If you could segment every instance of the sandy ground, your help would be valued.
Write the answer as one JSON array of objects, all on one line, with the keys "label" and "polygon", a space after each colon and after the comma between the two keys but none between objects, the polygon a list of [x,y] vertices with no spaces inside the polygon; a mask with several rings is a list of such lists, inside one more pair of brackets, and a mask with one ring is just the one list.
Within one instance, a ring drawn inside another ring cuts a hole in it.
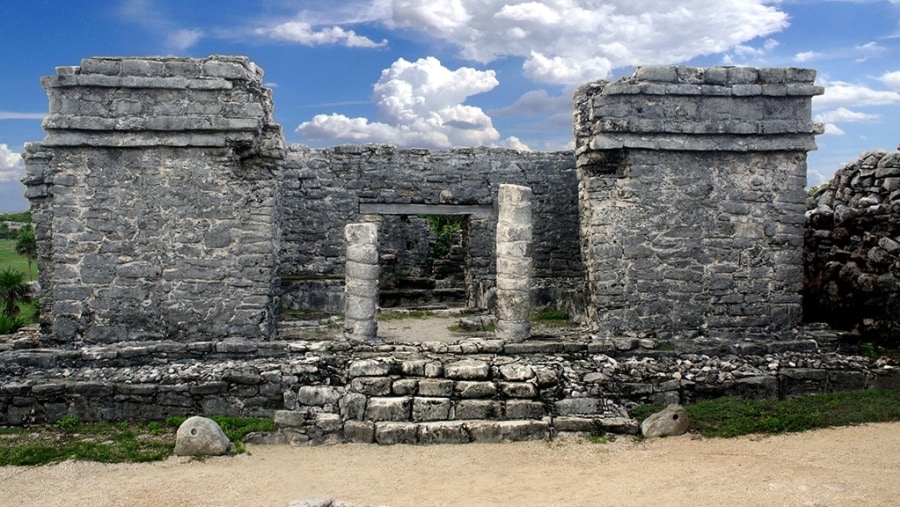
[{"label": "sandy ground", "polygon": [[574,438],[547,442],[477,445],[404,446],[344,445],[323,447],[251,446],[249,455],[193,460],[175,457],[160,463],[111,465],[83,462],[67,462],[53,466],[0,468],[0,504],[7,506],[283,506],[295,500],[323,495],[359,504],[401,506],[468,506],[491,505],[515,506],[676,505],[778,505],[821,506],[898,505],[900,494],[900,422],[833,429],[784,436],[725,439],[694,439],[690,436],[637,442],[622,436],[613,443],[597,444]]}]

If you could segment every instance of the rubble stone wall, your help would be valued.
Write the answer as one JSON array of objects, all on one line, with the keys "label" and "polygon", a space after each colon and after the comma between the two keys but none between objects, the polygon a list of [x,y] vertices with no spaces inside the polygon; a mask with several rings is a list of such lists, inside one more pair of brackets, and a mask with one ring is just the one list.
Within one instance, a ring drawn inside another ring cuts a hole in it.
[{"label": "rubble stone wall", "polygon": [[227,337],[269,337],[274,333],[279,243],[279,171],[284,148],[280,128],[273,120],[270,93],[261,86],[262,72],[245,58],[213,57],[204,60],[171,58],[89,58],[76,67],[62,67],[42,81],[50,100],[50,112],[43,124],[47,137],[26,148],[26,179],[39,249],[42,315],[44,329],[56,342],[95,343],[150,339],[198,340]]},{"label": "rubble stone wall", "polygon": [[630,77],[611,83],[601,82],[585,85],[575,95],[575,130],[582,226],[581,238],[588,279],[589,317],[599,331],[611,334],[703,334],[731,340],[758,333],[778,336],[801,322],[802,255],[807,151],[815,148],[813,137],[817,130],[810,120],[811,96],[822,93],[822,88],[813,85],[815,71],[800,69],[641,67]]},{"label": "rubble stone wall", "polygon": [[808,205],[805,250],[806,260],[804,304],[806,321],[826,322],[840,329],[855,331],[868,340],[895,347],[900,343],[900,221],[900,150],[891,153],[879,150],[862,154],[858,160],[838,170],[833,179],[809,198]]},{"label": "rubble stone wall", "polygon": [[[575,314],[584,313],[580,304],[584,278],[578,239],[578,214],[575,160],[572,152],[542,153],[485,148],[463,148],[446,151],[402,150],[389,146],[368,145],[313,149],[292,145],[287,153],[284,180],[284,235],[282,252],[284,305],[291,308],[334,309],[342,307],[340,281],[343,277],[344,259],[341,231],[345,224],[360,221],[360,204],[484,205],[495,207],[500,184],[508,183],[528,186],[534,191],[534,267],[536,284],[531,294],[536,304],[566,309]],[[471,306],[487,307],[487,295],[494,286],[496,208],[491,216],[471,215],[468,221],[468,293]]]},{"label": "rubble stone wall", "polygon": [[550,438],[558,432],[636,433],[638,421],[629,418],[627,410],[641,403],[684,403],[727,395],[765,399],[866,388],[900,389],[900,370],[870,359],[834,353],[836,334],[810,327],[789,341],[725,343],[715,340],[680,343],[676,350],[661,350],[661,341],[630,339],[507,342],[472,338],[455,344],[381,345],[353,344],[340,340],[273,342],[233,339],[189,343],[165,342],[86,346],[75,350],[14,348],[0,353],[0,426],[55,422],[68,413],[84,420],[160,420],[170,416],[194,414],[273,417],[288,443],[376,442],[381,444],[493,442]]}]

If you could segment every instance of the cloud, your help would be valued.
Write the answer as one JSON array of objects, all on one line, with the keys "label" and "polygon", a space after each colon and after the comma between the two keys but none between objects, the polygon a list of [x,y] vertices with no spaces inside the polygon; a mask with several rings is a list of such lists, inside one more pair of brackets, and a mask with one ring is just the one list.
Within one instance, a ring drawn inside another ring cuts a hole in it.
[{"label": "cloud", "polygon": [[571,117],[573,105],[571,97],[565,96],[551,96],[543,89],[527,91],[521,96],[511,105],[501,109],[490,111],[493,116],[542,116],[548,114],[556,114],[564,112]]},{"label": "cloud", "polygon": [[334,44],[357,48],[375,48],[387,45],[387,39],[376,43],[367,37],[356,34],[353,30],[346,30],[338,26],[325,27],[317,29],[309,23],[302,21],[290,21],[268,28],[258,28],[255,34],[301,44],[307,46],[314,46]]},{"label": "cloud", "polygon": [[[350,118],[341,114],[317,115],[297,127],[296,131],[308,139],[358,143],[385,143],[403,147],[446,148],[461,146],[496,145],[500,137],[489,116],[477,107],[465,105],[464,101],[470,96],[490,91],[499,84],[492,70],[482,71],[465,67],[454,70],[445,67],[433,56],[410,62],[400,58],[384,71],[374,87],[374,99],[382,121],[372,122],[365,118]],[[524,146],[519,140],[511,138],[501,142],[509,146]]]},{"label": "cloud", "polygon": [[[883,74],[879,79],[887,85],[893,89],[900,90],[900,71],[894,71]],[[897,1],[900,2],[900,0]]]},{"label": "cloud", "polygon": [[48,113],[22,113],[6,111],[0,111],[0,120],[42,120]]},{"label": "cloud", "polygon": [[676,0],[654,4],[651,10],[645,2],[629,0],[612,0],[601,3],[591,0],[552,0],[513,3],[505,0],[393,0],[384,23],[388,28],[405,28],[423,31],[435,38],[456,45],[462,58],[485,63],[507,56],[522,57],[524,74],[535,81],[552,84],[575,85],[608,76],[612,69],[639,64],[668,64],[684,62],[696,56],[719,53],[757,38],[777,32],[788,26],[787,15],[765,0],[724,0],[714,3],[701,0]]},{"label": "cloud", "polygon": [[837,109],[816,115],[813,119],[817,122],[827,123],[846,122],[861,122],[874,120],[880,118],[880,116],[876,114],[871,114],[853,111],[843,107],[836,108]]},{"label": "cloud", "polygon": [[900,93],[895,91],[875,90],[865,86],[838,81],[823,84],[825,88],[824,95],[813,97],[813,107],[822,108],[845,106],[863,106],[886,105],[900,103]]},{"label": "cloud", "polygon": [[799,63],[804,63],[808,62],[822,58],[824,54],[819,52],[813,51],[807,51],[805,52],[801,52],[794,55],[793,61]]},{"label": "cloud", "polygon": [[160,7],[154,0],[124,0],[119,5],[118,12],[125,19],[137,25],[147,31],[160,35],[167,50],[177,52],[182,52],[198,43],[204,36],[204,31],[197,29],[184,29],[168,15],[164,8]]},{"label": "cloud", "polygon": [[6,144],[0,144],[0,183],[19,181],[24,175],[24,162],[20,154],[11,151]]},{"label": "cloud", "polygon": [[823,135],[831,135],[842,136],[847,133],[836,125],[831,123],[825,123],[824,128]]},{"label": "cloud", "polygon": [[169,34],[166,39],[166,46],[175,51],[182,51],[196,44],[204,35],[204,31],[197,29],[179,29]]}]

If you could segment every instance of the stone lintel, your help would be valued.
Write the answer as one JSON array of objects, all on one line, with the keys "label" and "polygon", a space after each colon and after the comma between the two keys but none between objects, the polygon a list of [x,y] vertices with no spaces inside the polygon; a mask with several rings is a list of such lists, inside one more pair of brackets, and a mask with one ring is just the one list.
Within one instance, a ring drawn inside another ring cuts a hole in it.
[{"label": "stone lintel", "polygon": [[458,205],[440,204],[436,205],[426,204],[403,204],[381,203],[359,203],[359,214],[403,215],[489,215],[493,213],[493,206],[489,205]]}]

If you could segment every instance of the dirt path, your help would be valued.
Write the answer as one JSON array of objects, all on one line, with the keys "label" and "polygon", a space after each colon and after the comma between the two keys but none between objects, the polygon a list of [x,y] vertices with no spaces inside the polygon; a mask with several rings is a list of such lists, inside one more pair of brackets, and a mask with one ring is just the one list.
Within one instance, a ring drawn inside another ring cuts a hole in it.
[{"label": "dirt path", "polygon": [[401,506],[558,505],[572,506],[619,505],[784,505],[813,506],[864,505],[897,505],[900,492],[900,422],[834,429],[785,436],[693,440],[691,436],[639,442],[624,437],[610,444],[594,444],[580,440],[510,444],[445,446],[409,446],[343,445],[327,447],[251,447],[251,455],[193,461],[179,458],[152,464],[108,465],[82,462],[32,468],[0,467],[0,505],[9,506],[282,506],[299,499],[323,494],[358,504]]}]

